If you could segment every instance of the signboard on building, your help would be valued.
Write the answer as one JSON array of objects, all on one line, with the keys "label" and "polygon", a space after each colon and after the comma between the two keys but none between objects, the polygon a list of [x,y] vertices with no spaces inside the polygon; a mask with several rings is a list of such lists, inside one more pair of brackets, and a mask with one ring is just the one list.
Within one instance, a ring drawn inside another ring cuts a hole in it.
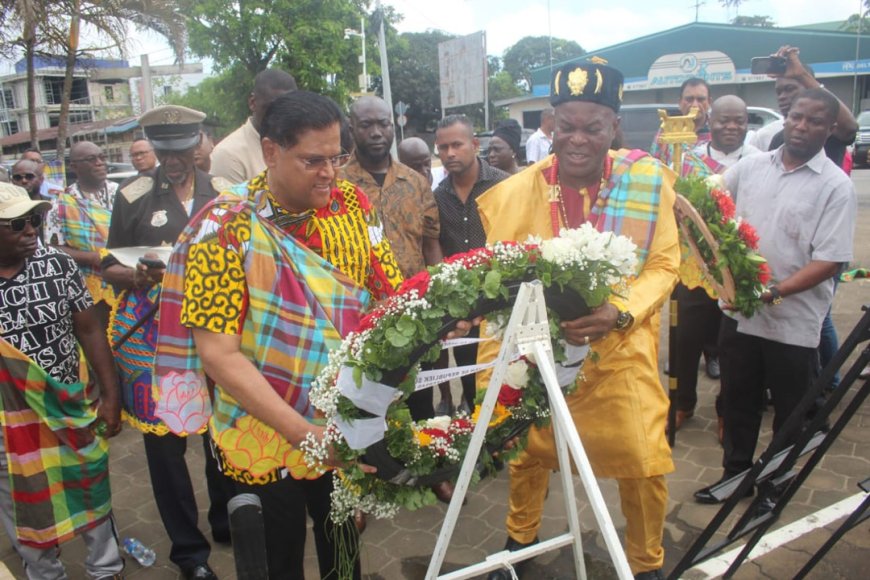
[{"label": "signboard on building", "polygon": [[695,77],[704,79],[710,84],[735,83],[736,73],[734,63],[726,54],[718,51],[701,51],[699,52],[668,54],[658,58],[651,66],[648,73],[648,88],[655,88],[678,87],[687,79]]},{"label": "signboard on building", "polygon": [[438,48],[439,61],[441,106],[443,110],[469,104],[480,103],[485,100],[486,70],[486,61],[485,32],[480,32],[439,43]]}]

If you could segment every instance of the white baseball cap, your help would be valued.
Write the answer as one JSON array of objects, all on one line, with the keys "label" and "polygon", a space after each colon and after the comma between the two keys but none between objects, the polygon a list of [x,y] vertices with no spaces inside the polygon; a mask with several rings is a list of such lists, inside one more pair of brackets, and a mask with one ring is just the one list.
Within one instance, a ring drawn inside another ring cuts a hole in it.
[{"label": "white baseball cap", "polygon": [[36,209],[43,209],[47,210],[51,207],[51,203],[46,200],[32,200],[25,189],[13,184],[0,182],[0,219],[14,219],[25,215]]}]

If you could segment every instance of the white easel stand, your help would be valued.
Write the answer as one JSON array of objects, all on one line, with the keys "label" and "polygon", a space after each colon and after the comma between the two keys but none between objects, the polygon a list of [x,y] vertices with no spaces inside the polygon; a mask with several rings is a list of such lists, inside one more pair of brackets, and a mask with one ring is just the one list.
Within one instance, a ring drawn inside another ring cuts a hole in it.
[{"label": "white easel stand", "polygon": [[[538,280],[521,285],[481,409],[426,576],[426,580],[453,580],[466,579],[506,567],[514,577],[513,564],[572,544],[577,578],[586,580],[586,575],[576,499],[574,492],[569,454],[577,468],[618,577],[622,580],[632,580],[633,576],[561,390],[558,383],[551,347],[551,341],[542,284]],[[439,576],[448,547],[481,450],[484,444],[487,427],[492,416],[511,355],[515,350],[524,355],[533,354],[548,392],[569,528],[567,533],[523,549],[511,552],[505,550],[489,556],[485,561]]]}]

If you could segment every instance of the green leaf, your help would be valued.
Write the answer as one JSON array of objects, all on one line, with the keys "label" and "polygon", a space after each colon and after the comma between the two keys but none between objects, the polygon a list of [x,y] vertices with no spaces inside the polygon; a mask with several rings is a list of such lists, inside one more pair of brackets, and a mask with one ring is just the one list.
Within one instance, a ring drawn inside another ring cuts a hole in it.
[{"label": "green leaf", "polygon": [[395,347],[403,347],[407,346],[410,342],[409,338],[393,328],[388,328],[385,333],[385,337],[390,344]]},{"label": "green leaf", "polygon": [[501,275],[498,271],[490,270],[485,276],[483,287],[483,291],[487,298],[492,299],[496,298],[500,295],[501,281]]}]

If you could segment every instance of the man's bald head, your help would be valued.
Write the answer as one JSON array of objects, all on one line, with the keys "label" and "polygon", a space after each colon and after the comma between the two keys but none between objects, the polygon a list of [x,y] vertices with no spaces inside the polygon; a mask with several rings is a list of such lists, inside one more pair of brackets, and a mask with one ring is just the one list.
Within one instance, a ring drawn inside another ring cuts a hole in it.
[{"label": "man's bald head", "polygon": [[431,185],[433,178],[431,171],[431,155],[429,147],[425,141],[418,137],[411,137],[402,141],[398,146],[398,153],[399,161],[426,177]]},{"label": "man's bald head", "polygon": [[748,116],[746,104],[743,100],[735,95],[726,95],[716,99],[713,103],[710,112],[710,126],[712,146],[716,149],[725,153],[730,153],[740,148],[745,140],[748,127]]},{"label": "man's bald head", "polygon": [[101,148],[93,142],[84,141],[74,143],[70,150],[70,165],[76,176],[79,187],[87,191],[95,191],[101,189],[105,183],[107,174],[106,157]]}]

